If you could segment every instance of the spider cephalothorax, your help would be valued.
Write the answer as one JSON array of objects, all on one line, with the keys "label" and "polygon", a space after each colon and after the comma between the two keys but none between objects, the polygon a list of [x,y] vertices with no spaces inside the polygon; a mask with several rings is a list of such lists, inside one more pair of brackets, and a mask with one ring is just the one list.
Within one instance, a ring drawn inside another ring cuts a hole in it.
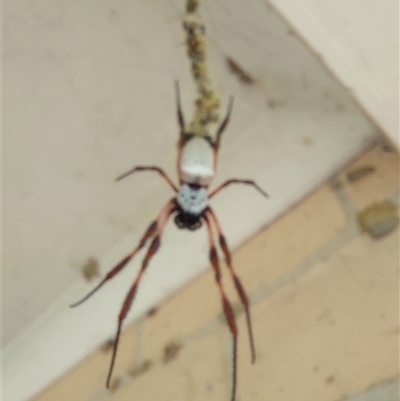
[{"label": "spider cephalothorax", "polygon": [[208,206],[208,196],[206,188],[199,185],[183,183],[180,187],[178,193],[176,197],[176,201],[183,213],[194,216],[200,216]]},{"label": "spider cephalothorax", "polygon": [[109,387],[117,350],[122,324],[126,317],[135,297],[137,289],[144,272],[148,266],[150,260],[160,247],[160,239],[170,216],[175,215],[174,221],[178,228],[194,231],[201,227],[205,222],[209,240],[210,260],[221,297],[224,313],[233,338],[233,369],[231,401],[235,400],[236,384],[237,330],[233,310],[224,290],[221,279],[221,274],[214,236],[217,235],[220,248],[225,257],[227,266],[245,311],[250,342],[252,361],[255,362],[255,350],[251,324],[248,298],[242,285],[232,266],[231,255],[217,217],[209,205],[209,200],[222,189],[233,183],[241,183],[251,185],[264,195],[269,196],[252,180],[231,179],[225,182],[208,194],[208,188],[215,174],[218,153],[221,136],[228,123],[233,104],[233,97],[229,102],[227,115],[217,130],[215,141],[208,136],[198,136],[192,133],[185,132],[185,125],[180,103],[179,88],[176,83],[176,91],[178,118],[180,129],[180,136],[178,148],[178,163],[179,189],[161,168],[153,166],[138,166],[118,177],[117,182],[134,172],[143,171],[154,171],[160,174],[167,182],[176,194],[161,211],[157,217],[150,225],[136,247],[110,271],[100,283],[82,299],[70,306],[74,307],[81,304],[97,291],[105,283],[121,271],[136,254],[151,240],[140,270],[125,299],[118,320],[117,331],[110,368],[105,386]]}]

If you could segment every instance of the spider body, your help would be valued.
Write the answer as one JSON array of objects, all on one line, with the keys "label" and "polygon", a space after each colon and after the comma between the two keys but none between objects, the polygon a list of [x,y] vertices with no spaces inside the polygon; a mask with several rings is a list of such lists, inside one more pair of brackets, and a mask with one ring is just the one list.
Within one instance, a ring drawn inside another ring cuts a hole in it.
[{"label": "spider body", "polygon": [[181,108],[178,83],[176,83],[176,92],[178,119],[180,131],[177,166],[179,181],[179,188],[160,167],[152,166],[138,166],[118,177],[118,181],[135,172],[144,171],[154,171],[160,174],[176,194],[161,211],[158,216],[149,226],[136,247],[112,269],[108,273],[105,277],[95,288],[79,301],[70,306],[74,307],[80,305],[123,269],[142,248],[150,241],[150,243],[138,274],[126,296],[118,318],[118,323],[112,358],[106,383],[107,388],[109,388],[123,322],[127,315],[136,295],[137,289],[150,260],[160,247],[162,234],[170,216],[175,215],[174,220],[177,227],[194,231],[201,227],[203,223],[206,225],[209,242],[209,256],[222,302],[223,309],[233,340],[233,356],[231,401],[235,401],[236,383],[237,338],[238,332],[232,307],[227,297],[221,280],[222,276],[216,247],[215,230],[218,237],[219,246],[224,255],[228,270],[245,311],[251,351],[252,360],[253,364],[255,360],[255,350],[251,324],[248,298],[240,280],[233,269],[231,254],[217,217],[209,204],[209,200],[222,189],[231,184],[238,183],[251,185],[266,197],[268,196],[253,180],[231,179],[218,186],[214,191],[208,194],[208,188],[215,174],[218,153],[221,136],[229,120],[234,98],[230,99],[226,116],[218,129],[214,141],[209,137],[196,136],[192,133],[187,133]]},{"label": "spider body", "polygon": [[192,135],[185,135],[185,142],[182,149],[180,164],[181,176],[181,181],[188,184],[193,184],[207,188],[210,184],[215,174],[214,157],[214,152],[211,141],[205,138]]},{"label": "spider body", "polygon": [[191,184],[183,183],[180,187],[177,195],[176,200],[182,212],[185,213],[196,216],[200,216],[208,206],[208,197],[206,188],[195,184]]},{"label": "spider body", "polygon": [[213,145],[210,137],[202,137],[186,133],[180,137],[183,143],[180,143],[181,150],[178,159],[178,169],[180,173],[180,186],[177,193],[176,202],[179,208],[178,214],[175,217],[174,222],[178,228],[193,231],[201,227],[202,223],[201,218],[208,206],[209,202],[207,190],[215,174],[215,161]]}]

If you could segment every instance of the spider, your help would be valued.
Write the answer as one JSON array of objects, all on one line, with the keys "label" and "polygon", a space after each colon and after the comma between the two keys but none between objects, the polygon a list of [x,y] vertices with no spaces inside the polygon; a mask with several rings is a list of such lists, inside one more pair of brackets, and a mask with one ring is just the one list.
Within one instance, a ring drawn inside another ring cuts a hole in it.
[{"label": "spider", "polygon": [[228,185],[237,183],[251,185],[267,198],[268,194],[252,180],[229,179],[208,194],[208,188],[215,174],[221,137],[229,121],[233,105],[233,97],[230,97],[226,116],[217,130],[215,141],[210,136],[202,137],[186,131],[180,98],[179,83],[175,82],[175,89],[177,114],[180,131],[178,150],[177,166],[179,181],[179,188],[160,167],[153,166],[138,166],[117,177],[116,182],[135,172],[146,171],[158,172],[169,185],[175,193],[148,228],[136,247],[110,271],[96,287],[80,300],[70,306],[75,307],[80,305],[93,295],[108,281],[120,272],[145,245],[151,239],[150,245],[144,258],[140,269],[125,299],[119,315],[116,336],[113,348],[113,352],[105,387],[109,388],[116,357],[122,325],[134,300],[139,284],[150,260],[159,249],[164,229],[170,216],[174,215],[174,222],[178,228],[193,231],[199,229],[203,222],[207,228],[209,244],[209,256],[222,302],[223,309],[233,340],[232,380],[231,401],[235,400],[237,376],[237,340],[238,332],[232,307],[227,297],[222,284],[220,266],[214,236],[214,229],[218,236],[219,245],[225,257],[226,263],[245,312],[251,353],[251,360],[254,364],[256,356],[250,315],[248,298],[239,278],[233,269],[231,254],[219,222],[215,213],[209,205],[209,200]]}]

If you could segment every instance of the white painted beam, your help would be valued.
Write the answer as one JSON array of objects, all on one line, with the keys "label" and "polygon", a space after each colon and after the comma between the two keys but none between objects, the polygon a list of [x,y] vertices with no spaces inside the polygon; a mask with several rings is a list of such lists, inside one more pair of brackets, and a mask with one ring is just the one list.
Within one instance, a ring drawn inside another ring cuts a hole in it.
[{"label": "white painted beam", "polygon": [[391,140],[398,148],[400,144],[399,128],[399,0],[295,0],[268,0],[319,56],[322,61],[366,111],[370,117]]}]

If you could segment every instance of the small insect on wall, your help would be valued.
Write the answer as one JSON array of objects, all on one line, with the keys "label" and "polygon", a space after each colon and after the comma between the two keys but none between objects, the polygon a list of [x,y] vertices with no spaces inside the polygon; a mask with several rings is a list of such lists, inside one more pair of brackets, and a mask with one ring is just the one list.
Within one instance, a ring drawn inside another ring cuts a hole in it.
[{"label": "small insect on wall", "polygon": [[145,232],[138,245],[114,267],[110,270],[103,280],[89,293],[70,307],[77,307],[87,300],[107,282],[119,273],[136,255],[144,247],[150,242],[138,274],[126,296],[119,315],[111,362],[105,386],[110,389],[112,374],[117,355],[118,345],[123,323],[134,301],[139,285],[151,259],[160,248],[163,232],[170,216],[175,216],[174,220],[177,227],[191,231],[199,229],[204,222],[207,230],[209,243],[209,256],[221,298],[223,310],[232,336],[232,380],[231,401],[236,400],[237,364],[237,338],[238,332],[231,303],[226,295],[221,278],[220,265],[215,238],[216,235],[240,300],[245,310],[251,351],[251,362],[255,362],[256,354],[251,322],[249,301],[244,288],[233,267],[231,253],[217,217],[209,204],[209,200],[224,188],[232,184],[245,184],[253,187],[267,198],[268,194],[252,180],[234,178],[226,181],[210,192],[208,192],[216,171],[219,151],[222,135],[227,127],[233,107],[233,97],[230,98],[226,115],[216,130],[216,134],[212,135],[209,129],[209,124],[218,120],[219,99],[208,76],[205,34],[205,27],[198,10],[199,2],[188,0],[184,26],[187,36],[187,48],[193,75],[198,90],[199,96],[195,103],[197,107],[194,119],[190,125],[186,126],[180,99],[179,83],[175,84],[177,107],[177,117],[180,131],[178,148],[177,167],[179,186],[176,186],[162,168],[153,166],[137,166],[117,178],[117,182],[135,172],[149,171],[158,173],[167,183],[176,194],[166,205]]}]

